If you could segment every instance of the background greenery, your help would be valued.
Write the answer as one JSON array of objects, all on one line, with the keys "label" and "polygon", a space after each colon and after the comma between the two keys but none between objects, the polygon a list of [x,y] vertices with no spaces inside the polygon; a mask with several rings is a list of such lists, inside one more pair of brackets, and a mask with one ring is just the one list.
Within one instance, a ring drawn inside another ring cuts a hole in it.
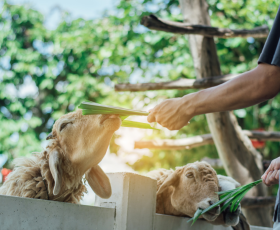
[{"label": "background greenery", "polygon": [[[120,0],[111,15],[104,13],[104,18],[93,20],[85,20],[81,18],[73,20],[67,12],[63,13],[58,27],[54,30],[50,30],[45,27],[43,14],[27,6],[12,5],[7,1],[1,1],[2,9],[0,16],[0,131],[0,154],[5,154],[9,156],[8,167],[12,159],[19,156],[25,156],[42,149],[41,144],[51,129],[54,121],[63,114],[73,111],[84,100],[130,108],[134,107],[143,108],[149,104],[173,97],[179,97],[195,91],[191,90],[180,91],[176,90],[139,93],[116,93],[113,89],[114,84],[124,82],[150,82],[174,80],[180,77],[195,78],[187,37],[163,32],[151,31],[139,24],[142,16],[153,13],[163,18],[173,20],[182,20],[177,0],[142,0],[132,1]],[[271,27],[279,6],[274,0],[208,0],[212,26],[235,28],[251,28],[263,25]],[[264,43],[265,39],[252,39],[233,38],[231,39],[215,39],[223,74],[232,73],[241,73],[255,67]],[[188,150],[176,151],[152,151],[152,156],[144,156],[130,166],[137,171],[146,171],[160,167],[169,168],[195,161],[204,157],[219,158],[215,146],[209,145]],[[256,129],[261,128],[271,131],[279,131],[280,115],[279,117],[280,95],[274,99],[246,109],[235,111],[241,126],[245,129]],[[172,135],[173,139],[209,133],[205,116],[201,115],[194,118],[189,126]],[[266,159],[272,159],[279,156],[280,145],[276,142],[267,142],[265,148],[260,150]],[[145,137],[146,139],[165,138],[164,132],[154,131],[152,135]],[[114,137],[111,146],[112,152],[118,155],[118,148]]]}]

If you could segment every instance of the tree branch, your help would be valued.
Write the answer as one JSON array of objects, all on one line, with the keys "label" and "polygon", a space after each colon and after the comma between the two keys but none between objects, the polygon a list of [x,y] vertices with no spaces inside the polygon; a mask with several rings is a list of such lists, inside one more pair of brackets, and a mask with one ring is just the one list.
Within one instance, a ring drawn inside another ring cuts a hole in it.
[{"label": "tree branch", "polygon": [[134,149],[135,148],[142,149],[144,148],[155,149],[174,150],[189,149],[200,146],[208,144],[213,144],[213,139],[211,134],[205,134],[203,135],[197,136],[181,139],[163,139],[159,140],[141,141],[135,141]]},{"label": "tree branch", "polygon": [[230,75],[225,75],[219,76],[200,79],[189,79],[183,78],[173,81],[166,82],[152,83],[142,83],[134,84],[124,83],[115,85],[115,91],[132,91],[130,92],[137,91],[157,90],[178,89],[182,90],[189,89],[202,89],[211,87],[219,85],[238,76],[238,74],[228,74]]},{"label": "tree branch", "polygon": [[257,197],[244,197],[241,201],[241,207],[246,209],[253,208],[260,208],[270,206],[274,206],[276,201],[276,197],[270,196],[268,197],[264,197],[261,196]]},{"label": "tree branch", "polygon": [[230,38],[237,37],[257,37],[255,38],[268,37],[269,29],[266,25],[252,29],[248,30],[249,29],[243,29],[233,30],[225,28],[220,28],[203,25],[189,25],[184,23],[178,22],[174,22],[161,19],[154,15],[150,15],[148,16],[144,16],[141,20],[141,24],[152,30],[164,31],[179,34],[189,34],[202,35],[208,37]]},{"label": "tree branch", "polygon": [[[222,159],[217,158],[217,159],[205,157],[200,160],[203,161],[204,161],[211,165],[212,167],[217,168],[223,168],[223,164],[221,160]],[[263,167],[263,171],[266,171],[269,166],[271,162],[271,160],[264,160],[262,161]]]},{"label": "tree branch", "polygon": [[[135,150],[136,148],[141,149],[145,148],[154,149],[175,150],[190,149],[195,147],[202,146],[208,144],[213,144],[213,139],[211,134],[203,134],[205,135],[201,135],[187,138],[179,139],[164,139],[160,140],[140,141],[136,141],[134,146]],[[243,130],[243,133],[251,139],[263,140],[270,141],[280,141],[280,132],[255,131]]]},{"label": "tree branch", "polygon": [[270,141],[280,141],[280,132],[276,132],[260,131],[255,131],[243,130],[244,134],[250,138],[251,139],[253,139],[265,141],[265,140]]}]

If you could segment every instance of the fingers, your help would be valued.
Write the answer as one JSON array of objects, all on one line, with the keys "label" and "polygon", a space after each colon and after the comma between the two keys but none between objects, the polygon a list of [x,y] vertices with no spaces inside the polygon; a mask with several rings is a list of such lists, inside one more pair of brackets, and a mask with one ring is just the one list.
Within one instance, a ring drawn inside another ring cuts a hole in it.
[{"label": "fingers", "polygon": [[[267,186],[271,186],[272,185],[277,184],[279,183],[278,179],[279,177],[279,173],[280,171],[278,170],[273,170],[275,171],[270,171],[267,176],[266,180],[264,182]],[[278,178],[277,176],[278,174]]]},{"label": "fingers", "polygon": [[154,114],[153,110],[151,110],[152,112],[148,115],[147,120],[149,123],[154,122],[156,122],[155,114]]},{"label": "fingers", "polygon": [[265,181],[270,171],[273,171],[273,164],[271,163],[265,172],[262,176],[261,178]]},{"label": "fingers", "polygon": [[270,176],[272,173],[273,172],[269,171],[264,182],[267,186],[270,186]]},{"label": "fingers", "polygon": [[280,170],[277,170],[277,172],[275,176],[275,178],[278,182],[279,184],[279,178]]}]

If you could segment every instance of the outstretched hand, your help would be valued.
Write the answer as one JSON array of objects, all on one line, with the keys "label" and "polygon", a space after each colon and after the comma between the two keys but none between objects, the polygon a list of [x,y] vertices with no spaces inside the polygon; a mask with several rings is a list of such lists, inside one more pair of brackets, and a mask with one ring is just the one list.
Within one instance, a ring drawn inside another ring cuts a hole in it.
[{"label": "outstretched hand", "polygon": [[269,186],[280,183],[279,182],[280,166],[280,157],[277,157],[279,158],[274,159],[271,163],[268,168],[265,172],[261,178],[263,179],[263,183]]},{"label": "outstretched hand", "polygon": [[188,104],[184,103],[184,98],[176,98],[172,99],[169,99],[164,101],[149,111],[150,113],[147,119],[149,123],[150,122],[156,122],[170,130],[178,130],[185,126],[189,123],[189,121],[193,116],[190,112],[190,110],[188,111],[187,105]]}]

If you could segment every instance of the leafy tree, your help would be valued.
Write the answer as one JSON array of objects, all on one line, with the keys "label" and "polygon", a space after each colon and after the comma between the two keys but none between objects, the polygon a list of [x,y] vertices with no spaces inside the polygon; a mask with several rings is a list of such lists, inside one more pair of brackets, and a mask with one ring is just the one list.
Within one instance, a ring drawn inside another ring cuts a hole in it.
[{"label": "leafy tree", "polygon": [[[195,90],[177,90],[136,93],[117,93],[113,91],[113,84],[124,82],[152,82],[174,80],[180,77],[195,78],[195,74],[186,36],[178,35],[156,31],[151,31],[139,24],[141,17],[148,14],[153,13],[163,18],[178,21],[182,20],[177,0],[161,1],[150,0],[138,1],[130,1],[120,0],[112,14],[105,13],[103,18],[95,20],[73,19],[66,13],[62,14],[61,21],[56,29],[50,30],[44,26],[44,17],[40,12],[27,6],[12,5],[4,0],[0,20],[1,32],[0,39],[0,105],[1,111],[0,154],[7,154],[11,159],[18,156],[22,156],[41,149],[40,145],[50,131],[54,120],[63,114],[75,110],[81,101],[88,100],[106,104],[140,109],[171,97],[180,97]],[[251,28],[262,25],[267,25],[271,27],[279,5],[275,1],[251,0],[236,0],[232,1],[220,0],[208,0],[213,26],[233,28]],[[240,73],[255,67],[265,41],[263,38],[254,39],[231,38],[233,39],[215,39],[223,73]],[[169,168],[199,160],[205,156],[217,158],[218,156],[215,146],[209,145],[189,150],[173,151],[152,151],[152,156],[144,156],[131,165],[136,171],[146,171],[159,167]],[[280,99],[279,95],[274,99],[246,109],[235,111],[241,125],[244,129],[263,128],[267,130],[279,130],[280,118],[279,114]],[[174,139],[209,133],[205,116],[197,116],[192,120],[190,125],[171,135]],[[279,143],[268,143],[262,151],[265,157],[270,159],[279,155]],[[154,131],[152,135],[144,139],[166,138],[164,132]],[[114,141],[118,136],[114,136],[111,149],[117,154],[118,148]]]}]

